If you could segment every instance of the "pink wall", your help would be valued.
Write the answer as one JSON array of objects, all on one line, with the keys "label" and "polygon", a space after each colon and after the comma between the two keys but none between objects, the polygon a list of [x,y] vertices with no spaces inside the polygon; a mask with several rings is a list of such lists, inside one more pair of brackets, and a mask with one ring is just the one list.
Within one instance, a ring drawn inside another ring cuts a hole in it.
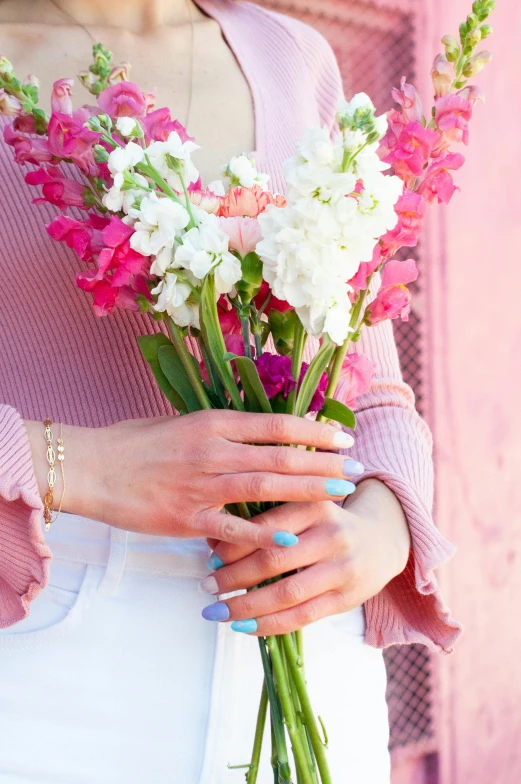
[{"label": "pink wall", "polygon": [[[521,411],[519,389],[521,378],[521,258],[521,195],[520,96],[519,35],[521,31],[521,7],[516,0],[500,0],[492,22],[496,33],[487,43],[495,59],[479,81],[486,91],[486,105],[476,108],[466,165],[456,178],[462,189],[445,213],[440,212],[430,224],[426,250],[430,389],[429,419],[435,435],[437,478],[437,520],[441,528],[459,547],[458,555],[443,575],[447,599],[456,616],[463,621],[467,632],[453,655],[440,661],[439,741],[440,745],[440,784],[517,784],[521,779],[521,611]],[[470,0],[428,0],[424,3],[423,58],[419,72],[424,72],[442,34],[456,28],[469,10]]]}]

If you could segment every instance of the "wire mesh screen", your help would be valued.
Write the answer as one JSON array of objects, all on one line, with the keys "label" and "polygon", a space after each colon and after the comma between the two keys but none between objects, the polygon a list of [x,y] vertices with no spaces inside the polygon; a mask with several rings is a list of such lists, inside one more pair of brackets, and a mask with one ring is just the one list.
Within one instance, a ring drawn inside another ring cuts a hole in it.
[{"label": "wire mesh screen", "polygon": [[[403,0],[370,3],[359,0],[258,0],[262,5],[297,17],[318,29],[328,40],[336,55],[343,78],[346,97],[362,90],[370,95],[379,113],[388,110],[392,105],[391,88],[398,85],[403,74],[414,80],[415,52],[415,2]],[[431,663],[427,649],[420,645],[392,647],[384,653],[388,676],[388,699],[391,729],[390,747],[395,751],[401,750],[416,754],[433,750],[432,683]],[[423,400],[423,381],[421,347],[421,291],[417,286],[413,293],[413,308],[409,321],[396,324],[395,332],[405,380],[414,390],[421,413]],[[415,255],[408,248],[407,257]]]}]

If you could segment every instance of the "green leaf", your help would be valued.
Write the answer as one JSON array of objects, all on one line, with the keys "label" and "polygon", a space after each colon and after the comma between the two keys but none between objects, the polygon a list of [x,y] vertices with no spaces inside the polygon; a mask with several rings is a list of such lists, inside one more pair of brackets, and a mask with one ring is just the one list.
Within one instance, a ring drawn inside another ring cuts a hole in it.
[{"label": "green leaf", "polygon": [[272,413],[272,408],[261,381],[256,367],[253,361],[247,357],[237,356],[234,359],[243,388],[248,411],[255,412]]},{"label": "green leaf", "polygon": [[142,355],[150,367],[157,383],[162,392],[172,405],[181,413],[187,410],[184,400],[178,392],[172,387],[160,366],[158,355],[159,349],[164,346],[172,345],[166,336],[162,333],[151,335],[139,336],[137,339]]},{"label": "green leaf", "polygon": [[333,420],[349,428],[354,429],[356,428],[356,418],[354,412],[342,403],[339,401],[326,397],[324,405],[320,412],[320,415],[328,419]]},{"label": "green leaf", "polygon": [[293,349],[295,332],[300,322],[295,310],[288,310],[284,312],[280,312],[275,309],[270,311],[268,318],[269,325],[275,346],[278,353],[286,356],[291,355]]},{"label": "green leaf", "polygon": [[237,290],[241,295],[242,302],[249,302],[258,292],[262,283],[262,263],[258,255],[254,252],[250,252],[241,260],[242,278],[236,285]]},{"label": "green leaf", "polygon": [[296,403],[295,414],[298,416],[304,416],[308,412],[309,406],[317,388],[323,373],[324,373],[337,347],[329,337],[325,334],[321,347],[313,359],[305,375],[299,390]]},{"label": "green leaf", "polygon": [[227,352],[218,317],[216,302],[215,282],[213,275],[207,275],[203,285],[201,295],[201,331],[204,342],[213,361],[221,382],[228,393],[235,409],[244,411],[245,407],[242,400],[229,363],[225,361],[224,356]]},{"label": "green leaf", "polygon": [[158,351],[158,358],[160,367],[170,384],[180,396],[184,402],[184,408],[191,412],[201,410],[201,406],[198,400],[188,376],[174,345],[170,343],[161,346]]}]

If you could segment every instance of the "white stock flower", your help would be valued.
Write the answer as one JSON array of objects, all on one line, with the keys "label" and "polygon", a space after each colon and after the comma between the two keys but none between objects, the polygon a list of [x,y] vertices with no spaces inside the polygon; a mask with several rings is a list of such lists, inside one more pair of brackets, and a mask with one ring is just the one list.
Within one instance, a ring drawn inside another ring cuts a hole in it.
[{"label": "white stock flower", "polygon": [[[193,142],[188,140],[184,142],[176,131],[172,131],[166,141],[153,141],[145,152],[151,164],[167,182],[170,186],[178,192],[182,191],[182,184],[179,174],[181,174],[186,186],[198,180],[199,174],[191,159],[191,153],[200,148]],[[175,171],[169,166],[167,156],[175,160],[179,172]]]},{"label": "white stock flower", "polygon": [[247,188],[251,188],[256,185],[263,190],[267,189],[269,179],[269,175],[258,172],[252,160],[244,153],[231,159],[226,169],[225,174],[231,178],[232,186],[242,186]]},{"label": "white stock flower", "polygon": [[144,151],[141,146],[133,142],[129,142],[125,147],[118,147],[109,154],[108,163],[109,170],[113,176],[115,187],[120,188],[123,184],[123,173],[136,165],[142,161],[144,157]]},{"label": "white stock flower", "polygon": [[220,227],[216,216],[205,214],[204,218],[200,225],[191,229],[182,236],[182,243],[176,248],[175,259],[177,265],[189,269],[201,281],[210,271],[214,270],[216,289],[218,293],[229,293],[242,276],[241,262],[229,250],[229,237]]},{"label": "white stock flower", "polygon": [[116,122],[116,129],[120,132],[122,136],[128,137],[132,135],[136,130],[137,126],[137,122],[134,118],[125,116],[123,117],[119,117]]},{"label": "white stock flower", "polygon": [[224,196],[226,193],[224,185],[221,180],[215,180],[210,182],[206,189],[217,196]]},{"label": "white stock flower", "polygon": [[375,107],[369,96],[365,93],[361,92],[354,95],[350,101],[344,100],[340,101],[338,107],[337,114],[343,118],[345,117],[348,125],[352,124],[355,118],[355,114],[359,111],[371,113],[375,113]]},{"label": "white stock flower", "polygon": [[[165,276],[154,289],[151,290],[152,295],[158,295],[158,299],[154,309],[159,312],[167,312],[176,324],[182,327],[193,326],[199,328],[199,307],[196,303],[188,302],[191,292],[191,287],[186,281],[182,279],[174,272],[167,272]],[[186,272],[185,277],[191,277]]]},{"label": "white stock flower", "polygon": [[190,218],[186,208],[168,198],[160,198],[153,191],[142,199],[134,228],[135,232],[130,239],[131,248],[146,256],[157,255],[162,248],[172,247],[176,239],[184,228],[188,225]]},{"label": "white stock flower", "polygon": [[112,212],[116,212],[123,211],[126,215],[130,215],[131,218],[136,218],[138,213],[135,207],[136,199],[139,199],[143,194],[142,188],[147,189],[149,184],[146,178],[138,174],[133,174],[134,182],[141,187],[122,190],[115,185],[106,192],[102,199],[104,206]]},{"label": "white stock flower", "polygon": [[384,175],[379,172],[373,172],[371,176],[365,178],[363,190],[358,198],[358,211],[363,220],[365,232],[370,231],[372,237],[381,237],[386,231],[391,230],[396,226],[398,219],[394,206],[403,191],[403,182],[398,176]]}]

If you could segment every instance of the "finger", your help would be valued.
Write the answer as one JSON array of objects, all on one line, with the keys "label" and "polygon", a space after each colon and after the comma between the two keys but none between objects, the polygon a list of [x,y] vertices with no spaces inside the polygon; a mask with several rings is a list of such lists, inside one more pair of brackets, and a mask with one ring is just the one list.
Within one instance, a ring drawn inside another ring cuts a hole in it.
[{"label": "finger", "polygon": [[[254,520],[256,524],[282,529],[298,535],[317,524],[324,524],[328,522],[336,522],[339,518],[341,511],[338,506],[330,501],[325,502],[303,503],[296,502],[283,504],[256,516]],[[232,563],[251,554],[256,551],[250,546],[230,544],[223,541],[214,546],[210,545],[219,557],[222,563]]]},{"label": "finger", "polygon": [[223,541],[251,546],[257,548],[289,547],[297,543],[298,539],[293,533],[278,529],[265,526],[260,526],[255,523],[229,514],[209,511],[200,515],[195,535],[204,538],[211,538]]},{"label": "finger", "polygon": [[270,472],[274,473],[304,476],[318,476],[336,478],[348,478],[360,476],[364,473],[364,466],[356,460],[330,452],[312,452],[285,446],[253,446],[241,444],[230,444],[230,449],[226,450],[225,463],[225,474],[243,472],[246,465],[251,472]]},{"label": "finger", "polygon": [[292,501],[299,502],[304,501],[339,500],[344,498],[354,492],[356,488],[352,482],[344,479],[325,479],[321,477],[309,476],[293,476],[261,472],[254,473],[230,474],[210,478],[206,483],[207,498],[215,499],[221,505],[231,503],[269,501]]},{"label": "finger", "polygon": [[243,443],[272,444],[295,444],[330,450],[350,448],[354,442],[353,437],[344,431],[340,431],[326,423],[285,414],[266,414],[223,411],[217,423],[219,434],[231,441]]},{"label": "finger", "polygon": [[266,636],[279,635],[291,633],[323,618],[348,611],[358,605],[353,603],[349,596],[337,590],[332,590],[289,609],[283,610],[274,614],[248,619],[240,620],[232,622],[232,627],[234,631],[246,633],[258,636]]},{"label": "finger", "polygon": [[211,594],[223,594],[253,587],[267,580],[297,569],[307,567],[329,558],[347,554],[348,544],[342,527],[332,524],[311,528],[299,537],[298,545],[288,548],[272,548],[256,551],[252,554],[233,563],[224,566],[201,582],[201,588]]}]

